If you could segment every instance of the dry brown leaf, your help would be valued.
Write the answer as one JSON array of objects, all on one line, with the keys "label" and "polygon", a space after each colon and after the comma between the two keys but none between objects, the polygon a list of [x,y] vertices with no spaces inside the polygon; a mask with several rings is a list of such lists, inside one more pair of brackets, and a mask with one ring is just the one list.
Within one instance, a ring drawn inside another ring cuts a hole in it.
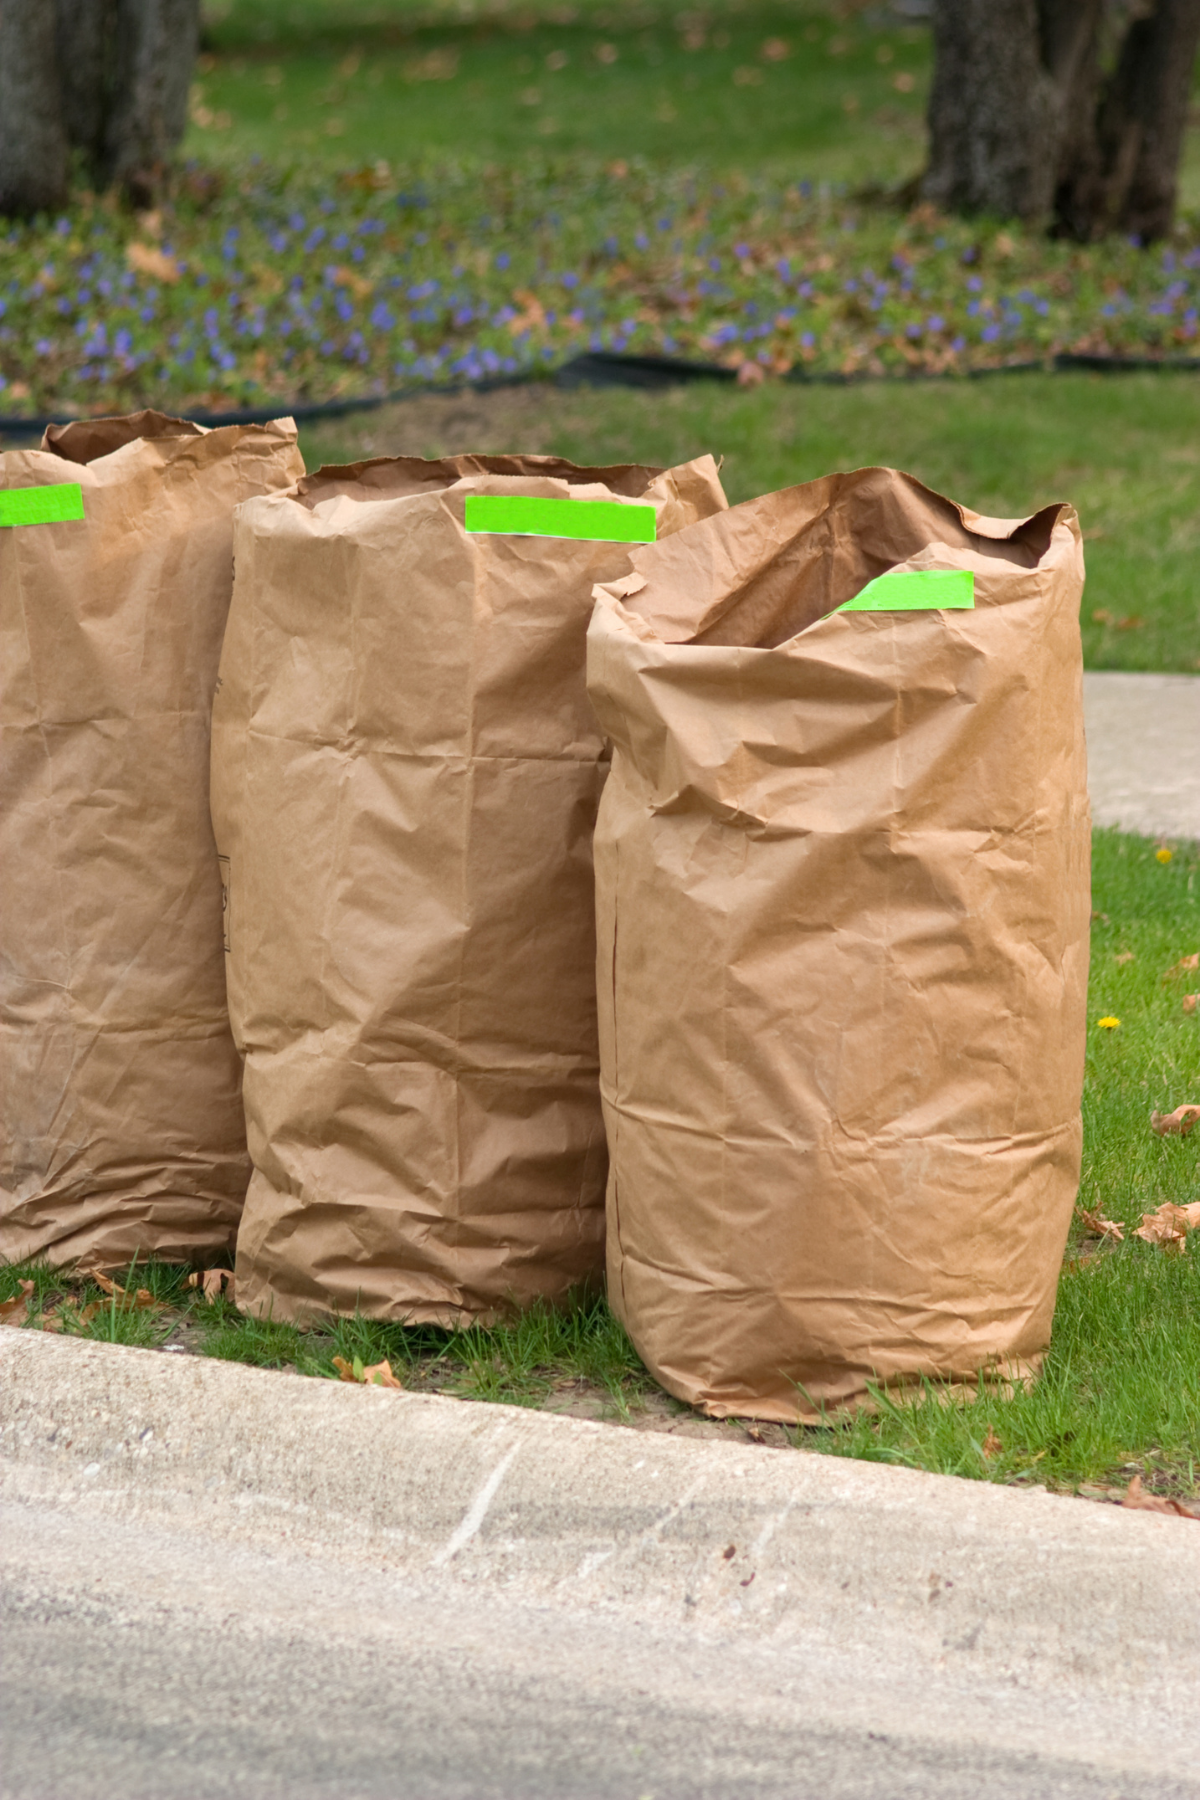
[{"label": "dry brown leaf", "polygon": [[1159,1136],[1173,1134],[1187,1135],[1200,1119],[1200,1104],[1181,1104],[1172,1113],[1164,1114],[1154,1111],[1151,1115],[1151,1127]]},{"label": "dry brown leaf", "polygon": [[1200,992],[1190,994],[1183,996],[1182,1009],[1185,1014],[1190,1015],[1196,1013],[1197,1009],[1200,1004]]},{"label": "dry brown leaf", "polygon": [[1076,1212],[1090,1234],[1103,1238],[1111,1235],[1115,1241],[1123,1241],[1124,1229],[1120,1223],[1104,1218],[1094,1211],[1077,1206]]},{"label": "dry brown leaf", "polygon": [[403,1384],[394,1375],[389,1361],[385,1359],[377,1364],[364,1366],[362,1378],[366,1384],[401,1390]]},{"label": "dry brown leaf", "polygon": [[1179,1500],[1144,1492],[1141,1475],[1135,1475],[1130,1480],[1126,1493],[1121,1502],[1123,1507],[1182,1517],[1195,1520],[1197,1516]]},{"label": "dry brown leaf", "polygon": [[374,292],[374,286],[371,281],[345,266],[338,266],[333,269],[332,278],[333,285],[350,289],[358,299],[366,298]]},{"label": "dry brown leaf", "polygon": [[984,1458],[989,1460],[1003,1451],[1003,1444],[990,1425],[981,1447]]},{"label": "dry brown leaf", "polygon": [[188,1286],[202,1289],[204,1298],[210,1302],[218,1298],[224,1293],[233,1302],[235,1293],[234,1271],[220,1268],[215,1268],[202,1271],[195,1271],[188,1278]]},{"label": "dry brown leaf", "polygon": [[357,1356],[351,1362],[336,1355],[332,1360],[341,1381],[358,1384],[399,1389],[403,1386],[393,1373],[389,1361],[385,1360],[373,1365],[364,1365]]},{"label": "dry brown leaf", "polygon": [[1123,966],[1135,960],[1135,953],[1131,951],[1125,951],[1116,955],[1114,959],[1115,963],[1119,966]]},{"label": "dry brown leaf", "polygon": [[166,1303],[158,1299],[148,1289],[140,1288],[132,1293],[98,1270],[91,1270],[83,1272],[115,1302],[119,1310],[151,1310],[163,1307]]},{"label": "dry brown leaf", "polygon": [[6,1301],[0,1303],[0,1325],[21,1326],[26,1323],[29,1315],[29,1306],[35,1284],[31,1279],[19,1281],[20,1293]]},{"label": "dry brown leaf", "polygon": [[1200,951],[1192,955],[1182,958],[1164,973],[1163,980],[1167,981],[1181,978],[1187,973],[1200,969]]},{"label": "dry brown leaf", "polygon": [[182,272],[175,258],[154,246],[135,241],[127,245],[126,254],[129,264],[138,272],[173,285],[180,280]]},{"label": "dry brown leaf", "polygon": [[1183,1255],[1186,1249],[1186,1238],[1188,1230],[1200,1228],[1200,1201],[1185,1207],[1165,1201],[1152,1213],[1143,1213],[1141,1226],[1137,1228],[1135,1235],[1150,1243],[1159,1245],[1166,1251]]}]

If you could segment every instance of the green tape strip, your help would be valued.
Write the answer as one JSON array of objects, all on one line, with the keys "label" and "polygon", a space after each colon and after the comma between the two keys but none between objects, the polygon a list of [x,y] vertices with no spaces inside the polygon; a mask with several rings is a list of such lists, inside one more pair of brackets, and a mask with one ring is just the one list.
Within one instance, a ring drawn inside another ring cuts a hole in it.
[{"label": "green tape strip", "polygon": [[468,534],[519,535],[565,539],[635,543],[653,543],[656,536],[656,515],[653,506],[606,501],[591,501],[524,496],[470,495],[466,498],[465,522]]},{"label": "green tape strip", "polygon": [[20,526],[85,519],[81,485],[73,483],[0,490],[0,527]]},{"label": "green tape strip", "polygon": [[974,608],[974,578],[972,572],[965,570],[926,570],[891,573],[874,579],[857,595],[836,610],[840,612],[856,611],[871,612],[925,610],[962,610]]}]

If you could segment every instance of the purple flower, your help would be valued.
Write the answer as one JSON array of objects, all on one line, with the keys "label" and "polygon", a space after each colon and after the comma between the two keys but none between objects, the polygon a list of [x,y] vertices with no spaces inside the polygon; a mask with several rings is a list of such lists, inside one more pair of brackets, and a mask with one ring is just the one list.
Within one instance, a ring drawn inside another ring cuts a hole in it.
[{"label": "purple flower", "polygon": [[378,330],[385,331],[393,329],[396,323],[395,316],[385,302],[381,300],[374,307],[370,315],[370,324]]}]

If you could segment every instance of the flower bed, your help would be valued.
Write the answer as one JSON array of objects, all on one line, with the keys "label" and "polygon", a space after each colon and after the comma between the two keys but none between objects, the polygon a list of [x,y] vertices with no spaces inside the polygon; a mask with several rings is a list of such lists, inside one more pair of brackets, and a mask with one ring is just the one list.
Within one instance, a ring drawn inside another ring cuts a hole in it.
[{"label": "flower bed", "polygon": [[9,228],[0,265],[0,410],[8,415],[108,411],[144,404],[213,408],[375,395],[407,386],[547,372],[582,349],[662,354],[781,373],[954,373],[1047,360],[1056,353],[1177,358],[1196,350],[1200,301],[1200,220],[1187,220],[1169,246],[1057,244],[994,224],[945,219],[924,206],[909,214],[807,187],[565,159],[518,171],[441,162],[396,177],[382,164],[340,174],[250,168],[236,178],[194,165],[183,174],[174,203],[155,214],[131,215],[87,196],[60,219]]}]

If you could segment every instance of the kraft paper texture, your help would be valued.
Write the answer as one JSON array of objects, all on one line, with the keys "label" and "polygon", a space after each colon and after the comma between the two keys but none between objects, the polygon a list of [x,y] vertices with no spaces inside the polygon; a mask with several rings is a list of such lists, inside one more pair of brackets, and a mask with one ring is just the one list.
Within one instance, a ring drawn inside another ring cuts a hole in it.
[{"label": "kraft paper texture", "polygon": [[[0,537],[0,1256],[115,1266],[138,1255],[197,1260],[228,1251],[249,1175],[240,1097],[240,1069],[228,1025],[221,934],[221,893],[208,808],[209,712],[232,580],[232,515],[239,500],[294,484],[303,471],[292,421],[211,431],[152,412],[49,428],[40,449],[0,456],[0,490],[73,486],[82,493],[82,517],[12,524]],[[10,509],[14,519],[48,507]]]},{"label": "kraft paper texture", "polygon": [[482,494],[650,503],[660,536],[726,506],[711,458],[665,473],[644,468],[581,469],[553,458],[459,457],[436,462],[385,460],[318,472],[290,496],[249,501],[237,515],[235,590],[214,712],[212,809],[228,887],[229,999],[236,1040],[245,1060],[245,1102],[253,1173],[237,1245],[238,1304],[285,1320],[333,1310],[446,1325],[491,1317],[602,1277],[606,1156],[598,1090],[592,830],[608,762],[585,690],[586,631],[594,584],[629,569],[629,544],[466,531],[466,500]]},{"label": "kraft paper texture", "polygon": [[[595,844],[602,1093],[611,1160],[607,1200],[609,1298],[655,1378],[708,1413],[791,1421],[864,1398],[868,1384],[1031,1374],[1049,1342],[1057,1279],[1078,1181],[1089,917],[1089,832],[1078,611],[1084,573],[1079,527],[1070,507],[1052,506],[1023,521],[982,518],[889,469],[862,469],[754,500],[632,553],[632,574],[599,587],[589,641],[589,693],[614,749]],[[880,575],[924,569],[972,571],[974,609],[833,612]]]}]

